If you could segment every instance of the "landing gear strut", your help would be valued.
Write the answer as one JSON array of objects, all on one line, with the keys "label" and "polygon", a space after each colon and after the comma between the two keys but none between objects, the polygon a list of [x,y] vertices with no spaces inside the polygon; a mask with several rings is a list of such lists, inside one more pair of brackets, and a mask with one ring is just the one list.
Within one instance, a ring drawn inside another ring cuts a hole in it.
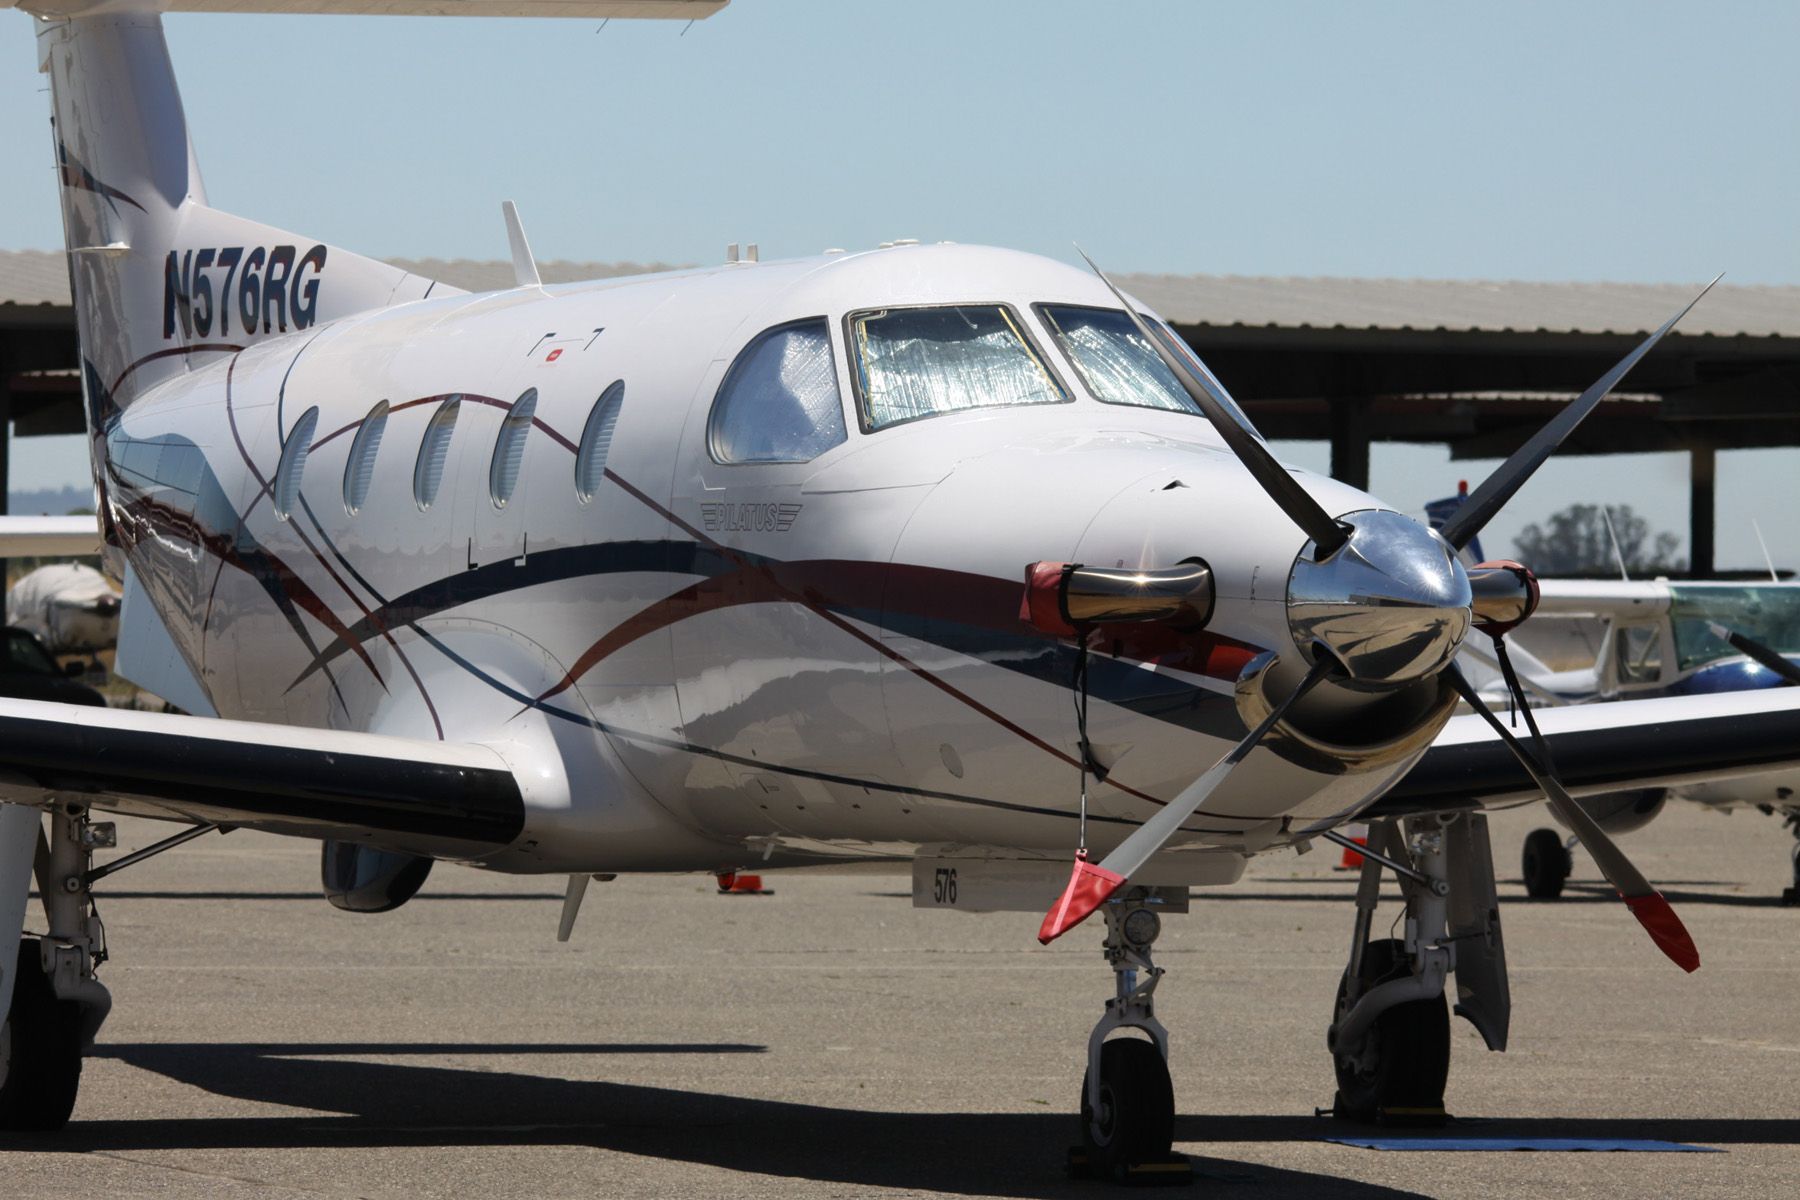
[{"label": "landing gear strut", "polygon": [[[1492,1050],[1504,1049],[1511,1012],[1486,820],[1475,814],[1409,818],[1404,838],[1394,820],[1372,824],[1356,898],[1357,915],[1348,965],[1339,986],[1327,1043],[1332,1054],[1337,1086],[1333,1112],[1339,1118],[1366,1122],[1436,1124],[1445,1120],[1443,1101],[1450,1056],[1449,1016],[1444,994],[1447,977],[1456,972],[1459,1012],[1476,1026]],[[1371,939],[1383,868],[1399,875],[1406,904],[1404,938]]]},{"label": "landing gear strut", "polygon": [[[1185,910],[1185,895],[1178,901],[1154,888],[1134,887],[1102,906],[1107,928],[1104,952],[1115,978],[1115,995],[1091,1033],[1081,1099],[1082,1130],[1088,1171],[1109,1174],[1170,1162],[1174,1114],[1173,1090],[1167,1066],[1168,1034],[1154,1014],[1153,995],[1164,971],[1153,963],[1150,951],[1162,928],[1158,911]],[[1149,1040],[1133,1037],[1107,1038],[1126,1028],[1146,1034]]]},{"label": "landing gear strut", "polygon": [[49,929],[45,938],[20,938],[14,963],[4,965],[11,1005],[0,1028],[0,1130],[51,1130],[67,1123],[77,1094],[82,1061],[111,1007],[111,997],[94,973],[106,956],[104,929],[93,907],[89,871],[93,850],[116,844],[113,825],[89,821],[84,805],[66,805],[51,811],[47,841],[37,811],[8,805],[0,820],[0,906],[21,923],[29,872],[34,870]]}]

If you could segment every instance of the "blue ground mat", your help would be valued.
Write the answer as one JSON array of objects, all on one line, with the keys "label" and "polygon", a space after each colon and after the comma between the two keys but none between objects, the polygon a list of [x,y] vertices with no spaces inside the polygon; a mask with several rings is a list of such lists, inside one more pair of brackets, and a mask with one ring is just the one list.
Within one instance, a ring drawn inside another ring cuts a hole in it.
[{"label": "blue ground mat", "polygon": [[1720,1153],[1719,1148],[1652,1139],[1607,1138],[1419,1136],[1401,1137],[1327,1137],[1324,1141],[1366,1149],[1401,1151],[1450,1151],[1473,1152],[1500,1151],[1686,1153]]}]

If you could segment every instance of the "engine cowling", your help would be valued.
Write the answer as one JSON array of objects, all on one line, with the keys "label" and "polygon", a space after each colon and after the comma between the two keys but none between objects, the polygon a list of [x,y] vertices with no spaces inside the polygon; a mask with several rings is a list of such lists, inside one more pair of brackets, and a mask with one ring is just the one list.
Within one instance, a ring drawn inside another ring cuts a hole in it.
[{"label": "engine cowling", "polygon": [[1577,804],[1609,834],[1620,834],[1632,832],[1646,826],[1663,810],[1669,792],[1663,788],[1644,788],[1578,799]]}]

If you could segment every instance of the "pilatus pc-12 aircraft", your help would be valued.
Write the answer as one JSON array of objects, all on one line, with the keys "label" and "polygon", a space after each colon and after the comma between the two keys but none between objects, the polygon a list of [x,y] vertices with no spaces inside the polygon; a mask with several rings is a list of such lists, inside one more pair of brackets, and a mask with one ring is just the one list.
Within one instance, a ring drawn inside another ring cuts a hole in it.
[{"label": "pilatus pc-12 aircraft", "polygon": [[[1192,886],[1233,882],[1251,855],[1301,848],[1352,820],[1374,823],[1350,958],[1337,999],[1320,996],[1342,1112],[1363,1117],[1440,1103],[1449,1053],[1446,982],[1492,1048],[1505,1045],[1510,1007],[1483,806],[1549,796],[1661,949],[1689,970],[1699,955],[1673,911],[1577,806],[1573,796],[1736,776],[1800,763],[1800,694],[1779,690],[1544,711],[1518,740],[1485,709],[1452,662],[1465,639],[1497,637],[1533,608],[1531,573],[1509,562],[1466,570],[1455,556],[1669,326],[1648,338],[1486,480],[1439,535],[1352,487],[1281,465],[1219,382],[1158,319],[1090,271],[998,248],[922,245],[543,287],[515,213],[505,210],[518,286],[478,296],[208,206],[156,11],[130,1],[31,0],[49,89],[105,563],[124,591],[118,671],[190,714],[144,714],[0,700],[0,921],[22,930],[34,872],[46,910],[10,970],[0,1109],[9,1127],[60,1126],[110,999],[94,969],[108,945],[92,905],[116,811],[211,827],[253,828],[322,840],[325,890],[341,907],[380,910],[406,901],[434,861],[571,878],[565,924],[593,874],[791,868],[877,859],[910,866],[920,906],[1042,912],[1045,942],[1097,911],[1115,987],[1087,1047],[1082,1128],[1098,1162],[1147,1162],[1169,1150],[1173,1104],[1151,947]],[[699,16],[713,3],[581,0],[397,0],[382,11]],[[1410,916],[1399,940],[1370,937],[1381,872],[1402,878]],[[349,0],[189,0],[164,7],[347,11]]]}]

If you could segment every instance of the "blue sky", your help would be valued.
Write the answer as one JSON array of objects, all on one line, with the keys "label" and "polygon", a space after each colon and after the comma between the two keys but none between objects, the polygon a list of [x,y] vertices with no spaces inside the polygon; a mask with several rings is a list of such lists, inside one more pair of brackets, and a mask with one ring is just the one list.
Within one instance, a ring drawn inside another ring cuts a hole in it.
[{"label": "blue sky", "polygon": [[[521,20],[171,15],[166,24],[212,203],[377,256],[504,257],[499,200],[516,199],[540,258],[712,262],[730,241],[760,242],[765,259],[904,237],[997,243],[1071,259],[1076,239],[1114,271],[1559,280],[1700,281],[1723,269],[1732,283],[1800,284],[1800,6],[1776,4],[1086,4],[1021,2],[873,4],[740,0],[701,24]],[[42,80],[35,72],[29,20],[0,13],[0,132],[15,164],[0,180],[1,246],[51,248],[60,244]],[[1494,526],[1500,536],[1573,500],[1624,502],[1686,534],[1685,460],[1651,456],[1549,466]],[[1752,562],[1751,508],[1800,504],[1794,450],[1726,455],[1720,466],[1720,563]],[[1488,469],[1426,449],[1378,450],[1373,490],[1408,509]],[[17,487],[81,474],[68,453],[39,452],[14,468]],[[1800,566],[1800,526],[1764,521],[1777,557]],[[1297,445],[1296,460],[1323,466],[1323,447]]]}]

